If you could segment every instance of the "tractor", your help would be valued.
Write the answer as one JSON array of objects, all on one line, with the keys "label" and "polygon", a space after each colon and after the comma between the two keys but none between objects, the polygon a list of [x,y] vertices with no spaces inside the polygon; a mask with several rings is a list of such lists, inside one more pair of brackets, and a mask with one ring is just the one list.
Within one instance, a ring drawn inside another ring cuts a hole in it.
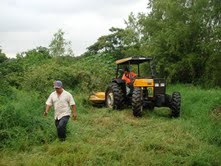
[{"label": "tractor", "polygon": [[[111,83],[108,86],[105,92],[105,102],[107,107],[113,109],[119,110],[124,108],[126,106],[132,106],[133,115],[136,117],[142,117],[145,108],[153,110],[155,106],[156,107],[169,107],[171,110],[171,117],[180,117],[181,101],[181,96],[179,92],[174,92],[170,95],[166,94],[166,82],[164,78],[157,78],[156,76],[155,67],[153,63],[153,58],[149,57],[130,57],[122,59],[116,61],[117,68],[116,69],[116,77],[112,79]],[[137,71],[137,75],[131,86],[134,86],[129,88],[125,82],[122,78],[123,70],[126,66],[130,70]]]}]

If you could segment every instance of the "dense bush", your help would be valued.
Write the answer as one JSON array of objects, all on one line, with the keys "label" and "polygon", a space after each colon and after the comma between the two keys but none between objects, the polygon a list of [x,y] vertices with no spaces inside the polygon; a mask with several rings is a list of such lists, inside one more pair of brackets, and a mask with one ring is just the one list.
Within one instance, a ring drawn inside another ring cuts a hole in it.
[{"label": "dense bush", "polygon": [[115,71],[113,58],[109,55],[97,55],[83,58],[78,60],[74,58],[66,57],[58,57],[53,59],[45,64],[40,65],[30,69],[24,72],[24,77],[22,83],[22,87],[27,90],[34,90],[39,92],[42,94],[46,94],[52,90],[52,84],[54,80],[62,80],[65,88],[73,89],[77,91],[84,91],[85,93],[90,92],[94,90],[104,90],[108,82],[110,82],[112,77],[114,77],[113,74]]},{"label": "dense bush", "polygon": [[4,105],[2,104],[6,103],[7,98],[9,98],[13,95],[12,90],[12,89],[9,85],[7,81],[4,80],[4,78],[0,78],[0,83],[1,87],[0,94],[0,105]]}]

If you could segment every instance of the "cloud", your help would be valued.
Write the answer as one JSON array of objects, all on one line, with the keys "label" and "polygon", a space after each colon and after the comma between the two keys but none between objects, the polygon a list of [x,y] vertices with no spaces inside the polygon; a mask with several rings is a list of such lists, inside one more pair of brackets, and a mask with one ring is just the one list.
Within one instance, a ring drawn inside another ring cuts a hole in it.
[{"label": "cloud", "polygon": [[7,2],[4,3],[9,5],[7,6],[19,8],[23,10],[35,12],[39,13],[39,12],[43,13],[58,14],[68,14],[72,13],[72,14],[84,12],[92,12],[94,11],[98,12],[103,10],[104,9],[107,11],[109,9],[111,10],[119,8],[126,6],[135,4],[136,1],[132,0],[111,0],[107,1],[103,0],[75,0],[47,0],[28,0],[30,1],[24,0],[15,1],[17,0],[12,0],[7,3]]},{"label": "cloud", "polygon": [[1,22],[0,31],[0,45],[5,53],[10,56],[20,52],[27,51],[28,49],[32,49],[38,46],[48,46],[54,33],[61,27],[65,32],[65,38],[72,41],[73,51],[78,55],[83,53],[86,49],[89,46],[95,42],[97,38],[108,33],[108,29],[112,27],[124,27],[124,21],[131,12],[141,12],[146,10],[147,2],[146,0],[110,0],[108,1],[102,0],[30,0],[9,0],[0,2],[0,18]]}]

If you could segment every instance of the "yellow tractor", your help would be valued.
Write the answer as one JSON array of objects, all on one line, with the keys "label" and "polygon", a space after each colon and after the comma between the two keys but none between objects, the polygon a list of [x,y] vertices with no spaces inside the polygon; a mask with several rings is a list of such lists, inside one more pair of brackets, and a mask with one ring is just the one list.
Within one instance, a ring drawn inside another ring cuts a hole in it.
[{"label": "yellow tractor", "polygon": [[[101,100],[105,102],[107,107],[118,110],[124,108],[124,106],[132,105],[133,115],[137,117],[142,115],[145,108],[154,110],[154,107],[168,107],[171,109],[171,113],[172,117],[177,117],[180,115],[181,103],[181,96],[179,92],[174,92],[170,95],[166,94],[166,82],[164,78],[157,78],[155,73],[155,69],[153,63],[153,59],[150,57],[129,57],[131,58],[126,58],[115,61],[117,66],[116,73],[116,77],[112,79],[112,82],[108,86],[105,92],[105,94],[100,92],[98,95],[94,94],[95,102],[97,96],[102,96],[99,99],[99,103]],[[136,69],[137,76],[133,81],[132,86],[128,86],[122,78],[124,72],[122,71],[126,68],[135,72]]]}]

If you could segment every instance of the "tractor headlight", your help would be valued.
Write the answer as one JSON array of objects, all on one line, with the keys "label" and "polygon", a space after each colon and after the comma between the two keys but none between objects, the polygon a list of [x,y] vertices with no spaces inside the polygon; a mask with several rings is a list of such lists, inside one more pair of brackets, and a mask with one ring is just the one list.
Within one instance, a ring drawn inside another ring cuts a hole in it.
[{"label": "tractor headlight", "polygon": [[155,87],[159,87],[159,83],[155,83]]},{"label": "tractor headlight", "polygon": [[160,83],[161,88],[162,87],[165,87],[165,83]]}]

